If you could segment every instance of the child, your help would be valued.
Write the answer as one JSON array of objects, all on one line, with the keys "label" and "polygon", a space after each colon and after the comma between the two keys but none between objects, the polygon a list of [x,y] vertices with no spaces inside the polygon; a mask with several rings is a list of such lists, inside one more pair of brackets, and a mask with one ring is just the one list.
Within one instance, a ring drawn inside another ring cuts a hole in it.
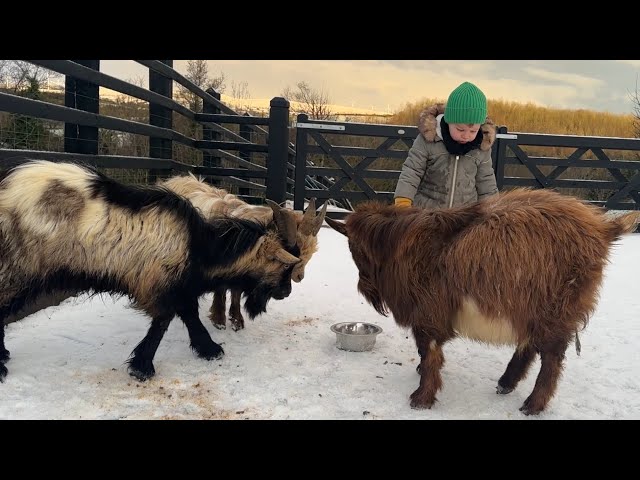
[{"label": "child", "polygon": [[[473,202],[494,194],[498,192],[491,156],[491,147],[495,139],[496,129],[494,124],[487,116],[487,105],[486,98],[482,91],[472,83],[464,82],[450,93],[446,105],[437,104],[428,108],[421,113],[418,128],[420,132],[409,151],[401,172],[394,195],[394,204],[404,207],[415,206],[430,208],[448,208]],[[423,357],[424,353],[418,349],[419,357]],[[420,363],[415,369],[420,373]]]},{"label": "child", "polygon": [[487,105],[486,98],[482,91],[472,83],[464,82],[450,93],[446,105],[437,104],[428,108],[421,113],[418,128],[420,132],[409,151],[401,172],[394,194],[394,204],[401,206],[415,206],[433,208],[458,206],[480,200],[498,192],[495,176],[492,166],[491,147],[495,139],[496,129],[494,124],[487,116]]}]

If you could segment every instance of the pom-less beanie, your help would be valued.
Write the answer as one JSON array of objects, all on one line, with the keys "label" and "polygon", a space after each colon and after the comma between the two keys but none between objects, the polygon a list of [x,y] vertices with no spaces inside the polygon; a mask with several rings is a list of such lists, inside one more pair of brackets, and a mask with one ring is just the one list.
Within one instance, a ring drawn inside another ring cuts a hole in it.
[{"label": "pom-less beanie", "polygon": [[449,124],[484,124],[487,116],[487,102],[484,93],[476,86],[469,82],[464,82],[451,92],[449,96],[445,107],[444,120]]}]

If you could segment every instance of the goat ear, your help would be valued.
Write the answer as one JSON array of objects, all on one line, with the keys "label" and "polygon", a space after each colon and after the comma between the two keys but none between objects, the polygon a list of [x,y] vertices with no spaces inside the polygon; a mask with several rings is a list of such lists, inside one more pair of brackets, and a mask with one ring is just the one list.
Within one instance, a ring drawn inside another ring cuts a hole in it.
[{"label": "goat ear", "polygon": [[288,266],[293,265],[301,261],[300,259],[280,247],[274,254],[267,257],[272,260],[276,260]]},{"label": "goat ear", "polygon": [[331,217],[326,217],[325,220],[330,227],[342,234],[348,237],[348,236],[345,223],[329,218]]}]

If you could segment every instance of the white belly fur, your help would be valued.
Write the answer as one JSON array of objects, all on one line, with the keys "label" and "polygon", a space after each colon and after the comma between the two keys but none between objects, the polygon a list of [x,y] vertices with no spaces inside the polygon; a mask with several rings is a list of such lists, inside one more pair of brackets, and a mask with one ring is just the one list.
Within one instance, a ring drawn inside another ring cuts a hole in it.
[{"label": "white belly fur", "polygon": [[482,315],[478,309],[476,302],[472,298],[466,297],[459,311],[454,314],[452,321],[454,330],[461,336],[488,343],[501,345],[508,344],[517,345],[517,340],[516,334],[508,318],[502,317],[493,318]]}]

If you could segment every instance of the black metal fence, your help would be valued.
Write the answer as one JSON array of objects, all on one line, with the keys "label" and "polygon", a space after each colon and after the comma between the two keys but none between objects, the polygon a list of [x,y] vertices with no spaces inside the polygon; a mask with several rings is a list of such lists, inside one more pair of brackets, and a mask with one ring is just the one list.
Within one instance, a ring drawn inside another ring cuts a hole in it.
[{"label": "black metal fence", "polygon": [[[203,90],[173,69],[173,60],[136,60],[149,71],[147,89],[102,73],[99,60],[28,60],[32,64],[65,76],[64,95],[59,100],[36,98],[0,90],[0,123],[6,117],[15,130],[13,142],[0,139],[0,170],[33,158],[46,158],[54,161],[79,160],[106,169],[113,175],[118,171],[139,172],[134,181],[155,182],[158,178],[189,171],[237,194],[251,203],[261,203],[265,197],[280,203],[292,199],[294,208],[302,209],[306,198],[328,199],[348,212],[355,203],[368,199],[391,201],[402,164],[418,132],[417,127],[409,126],[311,120],[307,115],[299,115],[296,122],[291,122],[288,100],[278,97],[272,98],[268,117],[261,117],[238,113],[220,101],[220,95],[213,90]],[[624,210],[639,209],[640,202],[640,139],[573,136],[509,132],[500,126],[492,154],[499,189],[521,186],[555,189],[581,197],[609,209]],[[147,106],[134,118],[119,118],[119,105],[109,105],[109,113],[100,95],[101,87],[117,92]],[[34,119],[41,122],[55,122],[58,127],[48,127],[49,132],[57,132],[62,141],[35,146],[18,135]],[[125,153],[105,147],[108,133],[120,138],[127,135],[142,139],[135,148]],[[176,84],[201,100],[202,111],[189,108],[174,99]],[[338,219],[343,214],[338,209],[329,214]],[[292,129],[295,133],[295,145],[289,141]]]},{"label": "black metal fence", "polygon": [[[498,128],[497,138],[492,147],[492,154],[498,187],[502,190],[515,187],[550,188],[579,197],[608,209],[633,210],[640,208],[640,139],[540,134],[509,132],[505,126]],[[301,208],[306,197],[341,199],[346,204],[372,199],[391,202],[402,165],[418,132],[417,128],[397,125],[378,125],[343,122],[309,120],[307,115],[299,115],[296,124],[296,184],[294,208]],[[328,179],[332,183],[327,189],[297,188],[305,175]],[[331,217],[340,218],[345,213],[333,212]],[[316,166],[309,166],[310,158]]]},{"label": "black metal fence", "polygon": [[[63,123],[64,140],[59,151],[29,148],[28,143],[17,148],[0,148],[0,169],[5,169],[30,159],[45,158],[55,161],[78,160],[109,170],[141,170],[146,172],[142,181],[152,182],[175,173],[189,171],[225,188],[236,187],[247,202],[261,202],[264,196],[280,203],[293,198],[293,165],[294,151],[289,141],[289,101],[278,97],[272,99],[268,118],[239,114],[221,102],[219,94],[212,90],[204,91],[172,68],[173,60],[140,60],[136,62],[149,68],[149,90],[99,72],[100,60],[29,60],[28,63],[65,75],[64,105],[0,91],[0,111],[16,117]],[[147,122],[125,119],[99,113],[100,86],[148,103]],[[144,137],[148,142],[140,155],[117,155],[100,152],[100,134],[104,132]],[[202,99],[203,112],[196,112],[173,100],[173,89],[175,82]],[[179,132],[174,122],[178,115],[197,126],[191,135]],[[196,152],[195,161],[185,162],[176,159],[176,147],[186,148]],[[229,124],[235,125],[235,131],[225,127]]]}]

